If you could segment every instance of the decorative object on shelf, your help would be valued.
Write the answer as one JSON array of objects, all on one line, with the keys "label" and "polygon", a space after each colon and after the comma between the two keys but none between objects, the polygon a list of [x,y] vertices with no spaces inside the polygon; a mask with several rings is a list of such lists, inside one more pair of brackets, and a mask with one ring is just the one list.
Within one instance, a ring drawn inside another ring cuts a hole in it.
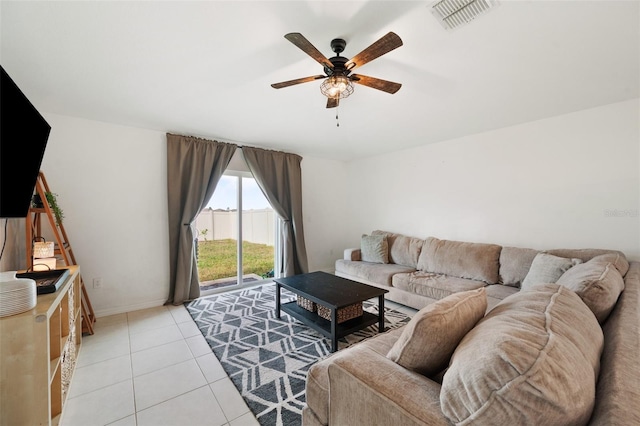
[{"label": "decorative object on shelf", "polygon": [[57,259],[53,257],[49,258],[34,258],[33,263],[33,271],[40,271],[55,270],[57,266]]},{"label": "decorative object on shelf", "polygon": [[[33,271],[41,271],[52,270],[56,269],[56,264],[57,260],[54,256],[54,242],[38,241],[34,242],[33,253]],[[44,240],[41,236],[36,238],[41,238]]]},{"label": "decorative object on shelf", "polygon": [[56,292],[66,279],[69,274],[69,269],[54,269],[56,270],[51,270],[27,272],[21,272],[16,274],[16,278],[27,278],[35,280],[38,295],[52,293]]},{"label": "decorative object on shelf", "polygon": [[37,299],[36,284],[33,279],[21,278],[16,277],[16,271],[0,272],[0,317],[15,315],[31,310],[37,305]]},{"label": "decorative object on shelf", "polygon": [[64,212],[59,206],[57,202],[57,194],[49,192],[46,192],[45,194],[47,201],[53,212],[58,226],[62,224],[64,217]]},{"label": "decorative object on shelf", "polygon": [[[54,256],[54,242],[48,242],[44,241],[38,241],[34,242],[33,255],[34,258],[48,258]],[[36,238],[42,238],[41,236]]]},{"label": "decorative object on shelf", "polygon": [[43,208],[44,206],[44,205],[40,196],[38,193],[35,193],[32,198],[32,207],[37,208]]},{"label": "decorative object on shelf", "polygon": [[[53,212],[58,226],[62,224],[64,217],[64,212],[59,206],[57,202],[57,196],[59,195],[48,191],[44,193],[50,208]],[[39,194],[35,193],[32,198],[32,206],[35,208],[43,208],[44,206],[43,202]]]}]

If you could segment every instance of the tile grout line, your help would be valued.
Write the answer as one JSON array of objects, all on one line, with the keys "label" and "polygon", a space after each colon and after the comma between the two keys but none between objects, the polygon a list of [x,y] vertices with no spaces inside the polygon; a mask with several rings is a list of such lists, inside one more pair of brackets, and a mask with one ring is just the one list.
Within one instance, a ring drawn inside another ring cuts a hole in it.
[{"label": "tile grout line", "polygon": [[127,320],[126,325],[127,323],[127,332],[129,343],[129,355],[131,372],[132,394],[133,402],[133,417],[135,425],[139,424],[138,423],[138,412],[136,400],[135,385],[135,380],[133,366],[132,346],[131,341],[131,333],[129,325],[129,315],[127,312],[126,316]]}]

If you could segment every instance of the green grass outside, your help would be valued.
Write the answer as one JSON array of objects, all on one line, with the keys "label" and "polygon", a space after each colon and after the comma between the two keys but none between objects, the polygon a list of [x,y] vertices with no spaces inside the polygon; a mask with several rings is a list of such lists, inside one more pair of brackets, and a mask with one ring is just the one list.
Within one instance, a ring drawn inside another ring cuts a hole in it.
[{"label": "green grass outside", "polygon": [[[227,239],[225,240],[203,241],[198,242],[198,270],[200,282],[210,281],[222,278],[233,277],[237,277],[237,240]],[[274,269],[274,247],[263,244],[259,244],[243,241],[243,274],[255,274],[263,276]]]}]

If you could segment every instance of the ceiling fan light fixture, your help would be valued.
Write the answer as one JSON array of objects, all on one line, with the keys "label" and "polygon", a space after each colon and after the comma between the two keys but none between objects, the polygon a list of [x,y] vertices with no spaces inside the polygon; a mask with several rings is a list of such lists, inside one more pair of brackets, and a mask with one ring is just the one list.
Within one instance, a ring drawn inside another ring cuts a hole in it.
[{"label": "ceiling fan light fixture", "polygon": [[328,98],[337,98],[342,99],[346,98],[352,94],[354,90],[354,87],[352,83],[346,76],[342,75],[334,75],[328,77],[324,79],[320,87],[322,94]]},{"label": "ceiling fan light fixture", "polygon": [[445,29],[450,30],[454,29],[468,23],[477,17],[484,14],[499,5],[497,0],[440,0],[432,4],[431,11],[434,16],[441,24]]}]

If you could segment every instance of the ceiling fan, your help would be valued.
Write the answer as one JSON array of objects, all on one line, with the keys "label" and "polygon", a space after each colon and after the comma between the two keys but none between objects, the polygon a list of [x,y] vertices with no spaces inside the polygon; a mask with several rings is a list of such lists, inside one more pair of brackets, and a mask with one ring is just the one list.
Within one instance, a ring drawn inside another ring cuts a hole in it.
[{"label": "ceiling fan", "polygon": [[392,94],[400,90],[401,84],[359,74],[352,74],[353,70],[403,45],[399,36],[392,32],[390,32],[350,59],[340,56],[346,46],[346,41],[342,39],[335,39],[331,41],[331,49],[337,55],[328,59],[319,51],[300,33],[289,33],[283,36],[324,67],[324,74],[312,76],[271,84],[272,87],[278,89],[302,83],[323,79],[321,86],[321,91],[328,99],[326,108],[338,107],[339,99],[348,97],[354,91],[353,82]]}]

